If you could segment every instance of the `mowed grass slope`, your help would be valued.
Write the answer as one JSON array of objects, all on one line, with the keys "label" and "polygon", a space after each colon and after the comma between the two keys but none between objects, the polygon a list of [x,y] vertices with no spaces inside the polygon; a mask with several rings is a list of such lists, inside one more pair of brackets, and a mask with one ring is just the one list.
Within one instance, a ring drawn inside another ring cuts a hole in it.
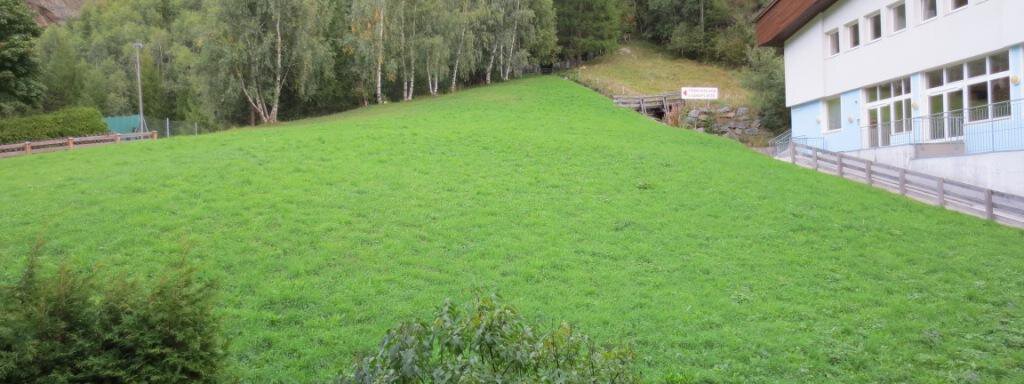
[{"label": "mowed grass slope", "polygon": [[733,105],[746,105],[748,101],[748,91],[740,85],[740,71],[676,57],[657,46],[646,42],[634,42],[624,45],[616,50],[571,71],[570,75],[591,87],[607,95],[653,95],[680,91],[682,87],[719,87],[722,102]]},{"label": "mowed grass slope", "polygon": [[40,240],[46,265],[67,262],[102,273],[155,278],[163,266],[184,256],[220,285],[220,308],[230,340],[231,373],[248,382],[305,382],[326,380],[349,367],[355,355],[373,349],[386,329],[403,320],[426,316],[447,297],[464,302],[477,293],[497,292],[538,325],[549,326],[565,319],[602,342],[634,344],[644,376],[654,381],[672,373],[719,382],[1022,382],[1024,371],[1024,233],[769,159],[724,139],[662,126],[631,112],[613,108],[610,101],[564,79],[541,77],[274,127],[20,157],[0,161],[0,282],[15,282],[28,251]]}]

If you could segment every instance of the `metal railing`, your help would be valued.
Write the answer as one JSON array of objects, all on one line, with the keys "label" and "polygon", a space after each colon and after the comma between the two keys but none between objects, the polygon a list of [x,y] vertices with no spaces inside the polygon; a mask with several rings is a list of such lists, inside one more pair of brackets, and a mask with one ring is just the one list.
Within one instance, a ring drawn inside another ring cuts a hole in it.
[{"label": "metal railing", "polygon": [[774,157],[779,157],[784,155],[790,148],[790,143],[793,143],[805,146],[814,147],[822,149],[827,149],[827,144],[824,138],[816,138],[804,136],[799,136],[793,137],[791,129],[773,138],[769,143],[769,147],[771,150],[771,155]]},{"label": "metal railing", "polygon": [[1014,150],[1024,150],[1024,100],[1015,100],[925,116],[884,123],[868,125],[861,128],[868,131],[868,140],[867,147],[872,148],[906,145],[942,143],[961,143],[965,145],[965,153],[981,153]]}]

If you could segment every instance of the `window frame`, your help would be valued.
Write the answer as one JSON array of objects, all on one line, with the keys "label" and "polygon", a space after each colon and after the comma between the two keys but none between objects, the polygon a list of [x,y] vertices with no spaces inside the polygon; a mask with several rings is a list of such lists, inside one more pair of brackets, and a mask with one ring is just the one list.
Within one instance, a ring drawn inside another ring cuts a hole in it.
[{"label": "window frame", "polygon": [[948,12],[951,13],[956,12],[968,7],[970,4],[970,0],[963,0],[963,5],[957,6],[956,5],[957,0],[948,0],[949,9]]},{"label": "window frame", "polygon": [[[885,35],[885,31],[884,18],[881,11],[877,11],[870,13],[864,17],[864,23],[867,27],[867,36],[868,38],[867,43],[872,43],[882,39]],[[877,36],[873,35],[877,30]]]},{"label": "window frame", "polygon": [[[909,26],[908,9],[906,1],[898,1],[898,2],[891,4],[887,7],[890,21],[890,33],[894,34],[902,32],[907,30]],[[896,9],[902,7],[902,24],[902,28],[897,29],[897,13]]]},{"label": "window frame", "polygon": [[842,51],[841,44],[841,38],[839,28],[833,29],[825,33],[826,39],[826,47],[827,53],[826,58],[833,57],[839,55]]},{"label": "window frame", "polygon": [[[907,76],[872,85],[863,89],[865,97],[864,108],[867,118],[869,128],[880,128],[885,124],[889,129],[890,136],[907,133],[912,131],[913,110],[912,106],[914,93],[913,92],[911,78]],[[889,107],[889,121],[881,121],[882,109]],[[879,89],[884,86],[890,89],[888,98],[882,98]],[[897,108],[901,111],[904,119],[896,120]],[[878,123],[878,127],[874,127],[870,124],[873,116]],[[866,96],[873,92],[877,95],[874,101]],[[878,142],[889,142],[880,140]],[[897,87],[900,91],[896,92]]]},{"label": "window frame", "polygon": [[[823,99],[824,119],[823,130],[822,128],[823,133],[833,133],[840,132],[843,127],[843,115],[842,96],[835,96]],[[832,115],[833,109],[830,104],[835,102],[838,107],[838,127],[832,128]]]},{"label": "window frame", "polygon": [[[935,141],[960,138],[965,135],[965,127],[969,125],[1010,118],[1010,114],[1001,114],[997,108],[999,103],[1012,102],[1012,93],[1008,100],[993,102],[994,90],[997,82],[1010,80],[1013,71],[1008,69],[998,72],[993,72],[993,58],[1009,54],[1007,50],[1001,50],[923,72],[927,74],[937,70],[942,70],[944,84],[937,87],[926,88],[925,99],[928,104],[925,108],[930,119],[935,119],[939,114],[932,113],[933,109],[932,103],[933,97],[941,96],[943,104],[942,121],[941,125],[945,130],[945,135],[941,137],[935,137],[934,130],[928,132],[930,140]],[[985,105],[971,107],[971,89],[984,85],[987,99]],[[985,60],[985,73],[971,77],[969,70],[969,65],[980,60]],[[950,82],[948,78],[948,68],[961,67],[963,75],[961,79]],[[950,110],[950,97],[958,92],[961,98],[960,103],[962,108],[955,110]],[[944,120],[948,118],[955,118],[961,120],[953,122]],[[978,111],[977,108],[986,108]],[[954,135],[954,131],[959,135]]]},{"label": "window frame", "polygon": [[861,39],[862,32],[860,26],[860,19],[847,23],[844,27],[848,41],[847,45],[850,50],[858,48],[863,44],[862,37]]},{"label": "window frame", "polygon": [[[940,0],[919,0],[918,3],[920,11],[920,20],[922,23],[931,21],[936,19],[939,17],[941,8]],[[926,4],[933,3],[934,5],[934,13],[931,17],[927,17],[926,14],[928,8]]]}]

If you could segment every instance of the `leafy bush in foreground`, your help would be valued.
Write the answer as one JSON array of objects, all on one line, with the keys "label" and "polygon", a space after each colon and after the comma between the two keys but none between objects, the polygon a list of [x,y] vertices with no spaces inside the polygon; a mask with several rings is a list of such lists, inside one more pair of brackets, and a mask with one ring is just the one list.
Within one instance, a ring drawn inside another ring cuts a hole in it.
[{"label": "leafy bush in foreground", "polygon": [[106,133],[108,129],[99,111],[92,108],[70,108],[51,113],[18,118],[0,119],[0,144],[15,143],[58,138],[88,136]]},{"label": "leafy bush in foreground", "polygon": [[635,383],[639,381],[632,367],[633,355],[632,350],[619,348],[606,349],[596,346],[588,337],[577,332],[566,323],[549,333],[537,333],[523,322],[522,318],[514,309],[500,304],[494,297],[478,299],[470,309],[462,311],[446,301],[433,321],[417,321],[403,324],[389,331],[374,354],[357,363],[352,374],[339,378],[340,383],[364,384],[399,383]]},{"label": "leafy bush in foreground", "polygon": [[191,268],[180,268],[165,274],[152,288],[146,289],[133,281],[115,281],[98,284],[90,276],[62,267],[52,276],[40,276],[32,259],[17,286],[4,287],[0,298],[0,382],[34,383],[133,382],[166,383],[215,381],[224,356],[218,322],[212,314],[211,286],[197,281]]}]

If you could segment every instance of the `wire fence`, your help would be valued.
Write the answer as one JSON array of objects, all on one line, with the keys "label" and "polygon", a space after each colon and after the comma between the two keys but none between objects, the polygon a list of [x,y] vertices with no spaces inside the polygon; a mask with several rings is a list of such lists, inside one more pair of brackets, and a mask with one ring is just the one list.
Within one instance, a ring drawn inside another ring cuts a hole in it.
[{"label": "wire fence", "polygon": [[146,131],[159,133],[159,138],[166,138],[182,136],[194,136],[218,131],[221,129],[212,128],[195,122],[179,121],[167,119],[152,118],[146,117]]}]

